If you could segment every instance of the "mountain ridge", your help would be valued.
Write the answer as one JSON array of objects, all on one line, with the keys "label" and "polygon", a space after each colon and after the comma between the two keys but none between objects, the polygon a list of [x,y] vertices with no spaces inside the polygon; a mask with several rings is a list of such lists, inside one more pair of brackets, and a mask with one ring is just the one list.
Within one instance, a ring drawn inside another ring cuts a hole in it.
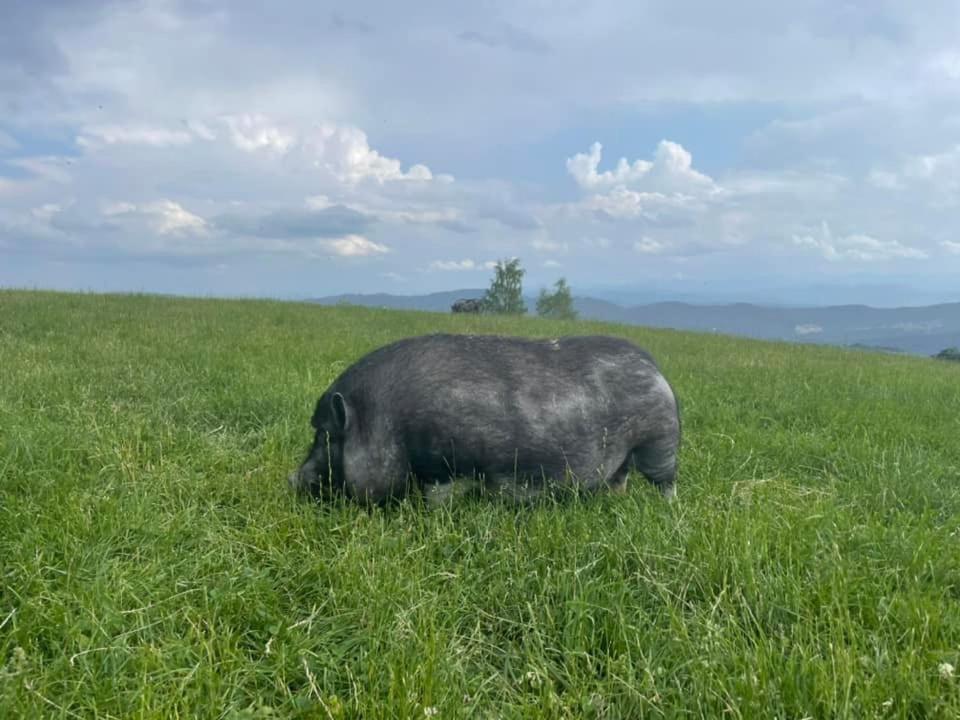
[{"label": "mountain ridge", "polygon": [[[669,300],[637,305],[621,305],[608,300],[583,295],[574,297],[574,305],[583,319],[656,327],[719,333],[762,339],[861,347],[887,351],[896,350],[912,354],[931,355],[947,347],[960,345],[960,302],[883,308],[860,304],[804,307],[769,306],[746,302],[737,302],[715,305]],[[485,289],[468,288],[420,295],[396,295],[388,293],[354,293],[315,298],[306,301],[325,305],[346,304],[435,312],[450,312],[450,306],[458,299],[475,299],[483,296]],[[524,296],[531,313],[537,301],[534,297]]]}]

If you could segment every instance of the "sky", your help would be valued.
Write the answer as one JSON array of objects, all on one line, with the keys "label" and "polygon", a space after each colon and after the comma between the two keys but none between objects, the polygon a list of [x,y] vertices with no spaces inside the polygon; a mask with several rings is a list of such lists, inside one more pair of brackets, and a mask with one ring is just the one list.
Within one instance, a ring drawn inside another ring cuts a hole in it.
[{"label": "sky", "polygon": [[887,305],[960,301],[960,4],[953,0],[801,0],[787,4],[759,0],[639,2],[635,0],[488,0],[476,3],[288,0],[269,5],[239,0],[0,0],[0,286],[225,296],[317,297],[348,292],[412,294],[488,286],[496,260],[520,257],[528,294],[565,277],[576,293],[820,304],[837,301]]}]

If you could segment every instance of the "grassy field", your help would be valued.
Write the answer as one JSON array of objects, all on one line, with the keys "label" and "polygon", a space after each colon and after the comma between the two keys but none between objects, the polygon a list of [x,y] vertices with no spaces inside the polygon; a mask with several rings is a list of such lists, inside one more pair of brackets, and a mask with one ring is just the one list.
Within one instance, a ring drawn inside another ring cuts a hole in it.
[{"label": "grassy field", "polygon": [[[960,365],[927,360],[628,327],[448,316],[270,302],[188,300],[7,291],[0,301],[0,717],[453,718],[951,718],[960,714]],[[317,396],[353,359],[395,338],[437,330],[543,335],[603,332],[630,337],[653,352],[681,398],[685,433],[676,504],[668,505],[639,477],[626,495],[523,510],[471,500],[431,513],[409,503],[387,512],[299,502],[288,493],[284,477],[302,459],[311,438],[309,416]]]}]

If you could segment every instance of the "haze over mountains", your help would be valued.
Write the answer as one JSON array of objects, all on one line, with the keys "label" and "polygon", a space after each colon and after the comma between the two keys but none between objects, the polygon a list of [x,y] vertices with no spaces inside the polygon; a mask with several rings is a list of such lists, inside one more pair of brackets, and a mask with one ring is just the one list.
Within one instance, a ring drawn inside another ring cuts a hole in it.
[{"label": "haze over mountains", "polygon": [[[628,324],[728,334],[755,338],[825,344],[864,346],[881,350],[930,355],[950,346],[960,346],[960,302],[917,307],[879,308],[853,304],[819,307],[776,307],[744,303],[710,305],[681,302],[657,302],[645,304],[625,305],[590,296],[578,296],[573,300],[581,318]],[[461,298],[480,298],[485,289],[465,289],[423,295],[361,294],[337,295],[310,300],[322,304],[348,303],[356,305],[448,313],[453,302]],[[530,312],[534,312],[535,298],[525,297]]]}]

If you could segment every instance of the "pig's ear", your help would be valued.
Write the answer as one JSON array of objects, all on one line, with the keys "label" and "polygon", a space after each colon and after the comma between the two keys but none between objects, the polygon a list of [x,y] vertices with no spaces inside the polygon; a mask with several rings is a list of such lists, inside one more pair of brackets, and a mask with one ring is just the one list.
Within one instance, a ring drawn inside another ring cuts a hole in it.
[{"label": "pig's ear", "polygon": [[343,432],[350,428],[351,413],[342,394],[338,392],[331,397],[331,403],[334,416],[337,425]]}]

